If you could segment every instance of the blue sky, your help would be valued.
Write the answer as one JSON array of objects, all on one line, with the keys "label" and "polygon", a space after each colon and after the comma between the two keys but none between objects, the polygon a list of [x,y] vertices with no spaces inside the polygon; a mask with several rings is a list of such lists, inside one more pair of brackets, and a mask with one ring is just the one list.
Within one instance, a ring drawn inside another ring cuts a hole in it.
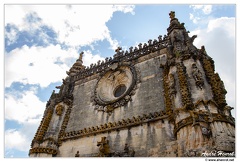
[{"label": "blue sky", "polygon": [[[236,109],[235,97],[236,79],[236,48],[235,43],[236,9],[236,5],[177,5],[173,4],[165,5],[155,5],[145,4],[143,5],[47,5],[4,5],[4,79],[4,105],[5,109],[4,116],[4,157],[28,157],[31,141],[41,120],[45,107],[46,103],[55,87],[61,84],[61,80],[67,76],[66,73],[78,57],[80,52],[84,51],[83,61],[86,66],[108,57],[112,57],[116,48],[120,46],[125,50],[140,43],[145,43],[150,39],[154,40],[160,35],[166,35],[170,19],[168,13],[173,10],[180,22],[184,22],[187,29],[192,35],[197,34],[194,44],[199,48],[204,44],[208,54],[214,59],[216,70],[224,82],[228,92],[227,97],[227,103]],[[231,112],[235,117],[235,110]]]}]

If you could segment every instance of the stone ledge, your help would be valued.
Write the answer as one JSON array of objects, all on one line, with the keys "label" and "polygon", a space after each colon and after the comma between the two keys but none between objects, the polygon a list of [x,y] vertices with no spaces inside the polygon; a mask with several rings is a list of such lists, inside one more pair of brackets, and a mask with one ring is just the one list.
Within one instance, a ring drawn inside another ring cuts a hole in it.
[{"label": "stone ledge", "polygon": [[168,116],[165,111],[161,111],[159,112],[149,113],[148,115],[144,114],[142,116],[134,117],[133,115],[132,119],[123,119],[120,121],[112,123],[111,122],[103,124],[104,125],[88,127],[78,131],[73,131],[64,133],[64,135],[60,137],[60,140],[63,141],[70,139],[75,139],[86,136],[90,136],[105,132],[127,128],[133,127],[141,124],[155,121],[163,119],[168,118]]}]

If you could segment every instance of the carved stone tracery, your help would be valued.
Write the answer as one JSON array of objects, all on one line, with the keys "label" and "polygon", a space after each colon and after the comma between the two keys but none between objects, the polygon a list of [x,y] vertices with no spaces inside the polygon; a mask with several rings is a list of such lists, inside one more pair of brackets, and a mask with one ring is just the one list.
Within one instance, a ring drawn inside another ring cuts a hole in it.
[{"label": "carved stone tracery", "polygon": [[114,109],[118,107],[123,106],[132,100],[130,96],[134,95],[137,87],[137,85],[140,81],[140,76],[138,70],[133,66],[127,63],[120,64],[116,63],[110,66],[108,71],[107,71],[100,75],[101,77],[98,81],[96,85],[94,95],[92,98],[93,105],[94,105],[96,110],[106,112],[110,114]]}]

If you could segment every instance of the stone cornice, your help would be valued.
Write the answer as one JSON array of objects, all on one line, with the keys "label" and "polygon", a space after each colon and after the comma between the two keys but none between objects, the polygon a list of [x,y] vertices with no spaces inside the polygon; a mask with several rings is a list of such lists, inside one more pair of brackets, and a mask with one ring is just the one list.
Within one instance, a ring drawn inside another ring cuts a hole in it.
[{"label": "stone cornice", "polygon": [[30,154],[39,153],[43,153],[50,154],[54,155],[57,154],[57,150],[52,148],[42,147],[37,147],[30,149],[29,154],[30,156]]},{"label": "stone cornice", "polygon": [[115,54],[113,58],[106,58],[105,61],[98,61],[98,63],[93,65],[94,64],[89,65],[91,66],[80,70],[79,73],[74,76],[74,81],[77,81],[98,73],[104,72],[105,70],[106,69],[114,63],[117,62],[127,62],[138,59],[139,57],[147,55],[153,52],[158,51],[167,47],[168,45],[168,36],[167,38],[166,34],[162,40],[162,36],[159,36],[157,41],[155,38],[154,41],[150,40],[149,39],[148,43],[149,44],[145,43],[143,45],[140,43],[137,48],[136,46],[133,50],[133,47],[131,47],[130,46],[129,51],[119,51]]},{"label": "stone cornice", "polygon": [[[197,125],[200,122],[212,123],[216,121],[221,122],[225,122],[230,124],[234,126],[235,128],[235,122],[233,118],[225,115],[222,115],[217,113],[213,113],[212,112],[211,117],[207,114],[200,114],[199,112],[199,115],[203,116],[201,117],[205,119],[204,121],[199,119],[197,115],[197,118],[193,118],[194,117],[190,116],[186,118],[181,120],[177,123],[175,124],[174,129],[174,134],[176,135],[179,130],[184,127],[191,124]],[[194,121],[193,119],[194,119],[196,120]]]},{"label": "stone cornice", "polygon": [[134,115],[131,119],[123,119],[117,122],[112,122],[114,123],[109,122],[101,125],[85,128],[81,130],[68,132],[64,133],[64,135],[60,137],[61,142],[62,141],[70,139],[75,139],[80,138],[86,136],[90,136],[105,132],[123,129],[128,128],[146,123],[164,119],[167,118],[168,118],[168,116],[165,111],[159,111],[161,112],[157,112],[146,114],[141,115],[143,116],[139,116],[135,117]]}]

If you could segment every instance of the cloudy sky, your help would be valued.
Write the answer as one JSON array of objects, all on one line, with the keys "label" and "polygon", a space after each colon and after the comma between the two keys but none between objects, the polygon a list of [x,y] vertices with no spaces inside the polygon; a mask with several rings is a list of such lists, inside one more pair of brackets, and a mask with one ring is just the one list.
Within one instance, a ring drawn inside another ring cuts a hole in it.
[{"label": "cloudy sky", "polygon": [[[114,51],[119,45],[125,50],[140,43],[144,43],[151,39],[157,39],[158,36],[167,34],[166,30],[169,25],[169,18],[168,13],[173,10],[180,22],[184,22],[191,35],[196,34],[199,36],[194,41],[195,46],[199,48],[204,44],[208,54],[214,59],[216,70],[224,82],[228,93],[226,97],[227,102],[230,106],[235,107],[236,67],[235,30],[236,5],[177,5],[173,4],[163,5],[86,5],[34,5],[4,5],[4,84],[4,105],[5,109],[4,116],[4,157],[27,157],[31,142],[44,112],[46,103],[55,87],[61,84],[61,80],[67,76],[66,73],[78,57],[80,52],[84,51],[83,61],[85,66],[89,66],[90,64],[114,55]],[[232,112],[235,117],[235,110]]]}]

